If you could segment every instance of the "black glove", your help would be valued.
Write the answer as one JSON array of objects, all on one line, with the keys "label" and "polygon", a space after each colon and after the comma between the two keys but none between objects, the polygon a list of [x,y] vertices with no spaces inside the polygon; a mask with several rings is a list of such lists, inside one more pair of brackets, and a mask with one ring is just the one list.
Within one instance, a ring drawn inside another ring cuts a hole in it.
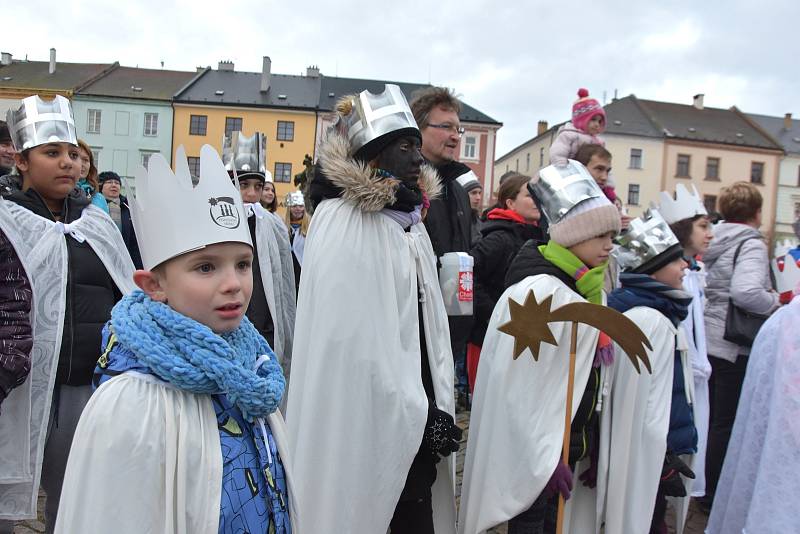
[{"label": "black glove", "polygon": [[679,475],[683,475],[691,479],[695,479],[695,474],[678,456],[673,453],[668,451],[666,454],[662,471],[660,486],[661,491],[665,496],[678,497],[684,497],[687,495],[685,487]]},{"label": "black glove", "polygon": [[453,417],[449,414],[431,405],[428,411],[428,416],[423,436],[423,447],[428,449],[438,461],[439,456],[445,457],[458,450],[463,431],[456,425]]}]

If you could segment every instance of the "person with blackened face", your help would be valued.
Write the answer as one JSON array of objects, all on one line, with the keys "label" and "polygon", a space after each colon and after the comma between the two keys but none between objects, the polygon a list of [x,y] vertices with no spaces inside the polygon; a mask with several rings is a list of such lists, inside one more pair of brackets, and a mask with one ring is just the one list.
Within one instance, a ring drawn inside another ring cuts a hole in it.
[{"label": "person with blackened face", "polygon": [[439,194],[440,182],[436,171],[424,161],[420,149],[422,137],[405,98],[397,86],[387,85],[382,94],[362,93],[344,98],[338,103],[336,121],[321,144],[317,167],[307,195],[315,210],[306,241],[288,402],[290,441],[295,460],[295,487],[304,507],[304,523],[310,531],[328,531],[333,524],[341,532],[455,533],[453,462],[462,432],[454,422],[453,363],[433,248],[422,221],[424,205]]}]

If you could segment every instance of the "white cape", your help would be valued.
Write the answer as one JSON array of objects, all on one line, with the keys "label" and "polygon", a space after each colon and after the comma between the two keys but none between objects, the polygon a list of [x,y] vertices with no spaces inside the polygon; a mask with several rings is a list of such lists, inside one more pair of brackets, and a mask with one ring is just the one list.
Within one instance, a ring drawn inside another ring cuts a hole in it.
[{"label": "white cape", "polygon": [[[420,447],[429,404],[421,381],[420,334],[417,317],[421,291],[425,338],[437,407],[454,415],[453,382],[454,373],[447,318],[443,304],[430,240],[422,224],[414,225],[408,233],[383,213],[362,211],[351,200],[331,199],[323,201],[316,209],[306,241],[297,311],[291,379],[288,396],[287,422],[295,477],[295,492],[302,503],[304,528],[313,533],[384,534],[387,530],[413,460]],[[434,521],[437,534],[455,533],[454,462],[453,456],[439,462],[433,492]]]},{"label": "white cape", "polygon": [[601,433],[598,469],[598,504],[604,512],[597,519],[605,519],[605,534],[641,534],[649,531],[666,450],[673,382],[676,329],[664,315],[652,308],[634,307],[623,314],[638,325],[655,350],[647,350],[653,373],[651,374],[641,365],[641,374],[637,373],[626,354],[615,343],[615,360],[610,392],[601,420]]},{"label": "white cape", "polygon": [[294,272],[291,255],[291,247],[285,226],[279,218],[273,214],[264,210],[253,214],[256,218],[255,233],[261,279],[274,328],[274,347],[271,347],[281,363],[287,383],[289,382],[293,333],[296,310],[296,294]]},{"label": "white cape", "polygon": [[782,534],[798,531],[798,514],[797,505],[800,494],[800,407],[800,336],[797,329],[800,324],[800,298],[795,297],[792,302],[775,313],[762,327],[752,348],[729,445],[715,496],[707,531],[711,534]]},{"label": "white cape", "polygon": [[[541,344],[538,361],[534,361],[529,350],[525,350],[517,360],[513,360],[514,338],[496,329],[510,319],[508,298],[522,304],[531,289],[539,302],[548,296],[553,295],[552,309],[574,302],[585,302],[582,298],[553,276],[538,275],[529,277],[507,289],[500,298],[491,317],[483,347],[474,393],[462,488],[459,527],[459,534],[476,534],[511,519],[530,507],[543,490],[561,457],[572,323],[551,323],[550,327],[559,347]],[[573,418],[584,392],[594,358],[599,331],[581,323],[578,329],[578,339],[572,413]]]},{"label": "white cape", "polygon": [[[33,341],[30,376],[20,387],[14,389],[4,403],[0,424],[0,519],[34,519],[36,513],[42,462],[65,313],[68,258],[66,239],[76,238],[64,233],[63,226],[39,216],[9,200],[0,199],[0,225],[17,252],[30,280],[33,291],[32,315]],[[124,295],[135,289],[132,278],[134,268],[119,230],[109,216],[97,207],[90,205],[84,209],[80,218],[69,225],[76,235],[85,239],[100,259],[116,285]]]},{"label": "white cape", "polygon": [[[77,426],[66,471],[55,532],[63,534],[112,532],[116,534],[217,534],[219,523],[223,466],[218,426],[210,396],[193,394],[173,387],[151,375],[129,372],[113,378],[99,387],[90,399]],[[298,507],[292,491],[293,485],[285,428],[280,412],[276,411],[267,418],[283,462],[287,483],[293,533],[300,533],[297,511]]]}]

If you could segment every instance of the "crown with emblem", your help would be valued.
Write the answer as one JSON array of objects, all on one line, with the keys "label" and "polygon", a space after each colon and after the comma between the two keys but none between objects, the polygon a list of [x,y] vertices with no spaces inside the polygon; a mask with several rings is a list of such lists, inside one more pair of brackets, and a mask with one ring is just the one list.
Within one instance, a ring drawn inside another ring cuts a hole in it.
[{"label": "crown with emblem", "polygon": [[613,253],[622,271],[633,271],[645,266],[663,253],[680,246],[679,241],[671,230],[667,222],[657,209],[651,208],[644,212],[641,216],[630,221],[629,229],[615,239],[616,246]]},{"label": "crown with emblem", "polygon": [[201,147],[199,175],[194,186],[183,146],[178,147],[175,158],[176,171],[172,171],[165,158],[160,154],[154,154],[149,160],[147,169],[140,165],[135,172],[136,192],[128,197],[132,220],[143,259],[144,268],[149,270],[174,257],[214,244],[226,242],[239,242],[252,246],[251,238],[240,193],[230,178],[217,152],[209,144]]},{"label": "crown with emblem", "polygon": [[71,104],[65,97],[58,95],[51,101],[45,102],[37,95],[33,95],[22,100],[21,106],[16,110],[8,110],[7,115],[7,122],[11,138],[15,149],[20,152],[43,144],[63,142],[72,144],[77,146],[78,142]]},{"label": "crown with emblem", "polygon": [[386,84],[383,92],[376,94],[366,90],[356,95],[348,96],[341,99],[337,105],[338,116],[332,127],[347,138],[350,144],[349,149],[349,155],[353,156],[360,151],[370,152],[369,148],[391,134],[398,134],[406,131],[410,134],[420,136],[419,129],[405,96],[396,84]]},{"label": "crown with emblem", "polygon": [[540,170],[538,174],[538,180],[532,181],[530,186],[540,203],[542,209],[550,224],[556,224],[571,210],[581,203],[594,198],[605,198],[602,191],[586,168],[580,163],[574,160],[568,160],[565,166],[551,165]]},{"label": "crown with emblem", "polygon": [[792,291],[800,285],[800,258],[796,258],[788,251],[783,255],[772,260],[771,265],[776,282],[776,290],[780,293]]},{"label": "crown with emblem", "polygon": [[[246,136],[240,131],[233,131],[223,136],[222,153],[222,161],[227,171],[231,172],[235,171],[239,179],[255,176],[265,180],[268,175],[266,153],[266,137],[263,133],[257,132],[250,136]],[[270,173],[268,181],[272,181]]]},{"label": "crown with emblem", "polygon": [[700,215],[707,215],[708,213],[695,186],[691,184],[692,190],[691,192],[682,184],[677,184],[674,197],[666,191],[662,191],[659,195],[660,202],[657,208],[667,223],[671,224]]}]

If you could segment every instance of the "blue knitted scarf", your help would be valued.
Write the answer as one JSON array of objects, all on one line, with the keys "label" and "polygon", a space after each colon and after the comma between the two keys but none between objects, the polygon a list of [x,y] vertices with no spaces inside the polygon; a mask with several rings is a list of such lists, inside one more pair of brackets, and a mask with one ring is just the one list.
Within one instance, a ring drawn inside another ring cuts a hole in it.
[{"label": "blue knitted scarf", "polygon": [[[113,308],[111,322],[119,342],[134,353],[137,360],[159,377],[178,388],[194,393],[207,394],[222,393],[241,410],[243,416],[249,421],[266,416],[275,411],[284,393],[285,381],[279,362],[265,340],[245,316],[236,330],[218,336],[206,326],[177,312],[165,304],[151,300],[140,289],[122,298]],[[269,356],[269,360],[254,371],[257,358],[265,354]]]}]

